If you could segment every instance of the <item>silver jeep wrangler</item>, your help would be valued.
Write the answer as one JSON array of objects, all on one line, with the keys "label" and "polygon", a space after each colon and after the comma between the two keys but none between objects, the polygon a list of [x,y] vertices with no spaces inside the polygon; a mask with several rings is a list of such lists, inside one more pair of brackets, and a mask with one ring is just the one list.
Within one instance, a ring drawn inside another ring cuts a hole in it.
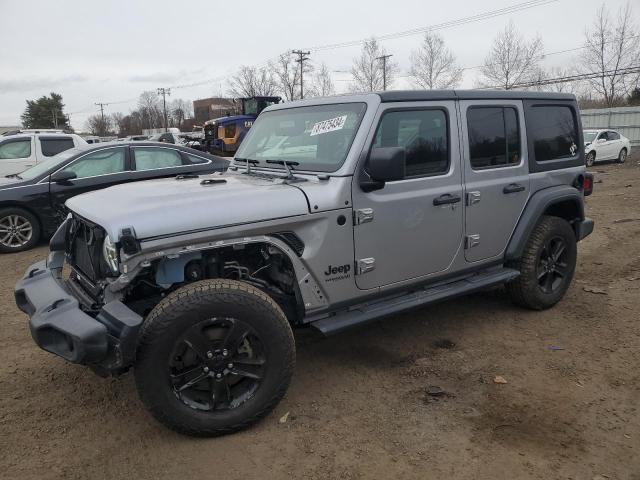
[{"label": "silver jeep wrangler", "polygon": [[169,179],[126,184],[78,196],[66,202],[71,213],[51,240],[49,258],[30,267],[14,291],[18,307],[29,315],[32,337],[41,348],[107,376],[133,368],[140,397],[157,420],[184,434],[207,436],[232,432],[252,424],[272,410],[287,390],[295,365],[294,326],[310,325],[328,335],[416,307],[504,283],[515,304],[541,310],[556,305],[570,285],[576,264],[576,243],[593,231],[593,221],[584,215],[584,196],[592,192],[592,176],[586,173],[580,116],[574,96],[555,93],[468,91],[392,91],[380,93],[314,99],[271,106],[258,117],[227,172],[203,177],[185,175]]}]

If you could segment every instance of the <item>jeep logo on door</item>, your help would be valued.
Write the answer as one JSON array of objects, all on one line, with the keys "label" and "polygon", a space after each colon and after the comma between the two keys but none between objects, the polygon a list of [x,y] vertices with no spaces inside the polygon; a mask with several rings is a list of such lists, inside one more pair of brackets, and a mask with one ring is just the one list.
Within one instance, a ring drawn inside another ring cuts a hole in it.
[{"label": "jeep logo on door", "polygon": [[351,264],[344,264],[346,265],[335,266],[329,265],[324,273],[326,277],[330,277],[325,279],[326,282],[331,282],[345,279],[350,277]]}]

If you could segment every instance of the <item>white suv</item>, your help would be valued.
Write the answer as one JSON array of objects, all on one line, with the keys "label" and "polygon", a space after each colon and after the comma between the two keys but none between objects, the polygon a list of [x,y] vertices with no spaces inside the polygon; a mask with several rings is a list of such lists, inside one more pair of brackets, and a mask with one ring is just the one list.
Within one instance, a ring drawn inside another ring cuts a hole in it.
[{"label": "white suv", "polygon": [[603,129],[601,130],[584,130],[584,136],[586,163],[587,166],[592,166],[595,161],[615,160],[619,163],[624,163],[631,150],[630,140],[614,130]]},{"label": "white suv", "polygon": [[61,152],[69,149],[88,145],[86,141],[76,134],[58,133],[45,133],[25,132],[0,137],[0,176],[17,174]]}]

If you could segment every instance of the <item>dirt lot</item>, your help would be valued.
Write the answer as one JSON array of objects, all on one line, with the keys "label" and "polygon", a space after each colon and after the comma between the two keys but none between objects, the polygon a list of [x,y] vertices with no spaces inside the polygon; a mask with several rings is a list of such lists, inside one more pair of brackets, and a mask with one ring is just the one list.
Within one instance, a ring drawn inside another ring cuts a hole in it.
[{"label": "dirt lot", "polygon": [[[577,277],[566,298],[555,308],[539,314],[511,306],[501,289],[418,310],[327,340],[309,331],[297,332],[298,368],[287,396],[272,415],[248,431],[222,438],[201,440],[182,437],[163,428],[146,413],[136,395],[132,375],[106,380],[37,349],[29,336],[26,318],[13,304],[13,285],[29,264],[45,256],[46,248],[0,258],[0,473],[0,477],[13,479],[86,478],[108,479],[123,478],[320,478],[422,478],[488,479],[503,478],[640,479],[640,321],[640,156],[635,155],[624,165],[596,165],[596,193],[588,199],[588,214],[596,219],[596,232],[580,245]],[[440,386],[446,394],[434,397],[424,393],[427,386]],[[509,383],[493,383],[498,374]],[[287,423],[278,420],[289,411]]]}]

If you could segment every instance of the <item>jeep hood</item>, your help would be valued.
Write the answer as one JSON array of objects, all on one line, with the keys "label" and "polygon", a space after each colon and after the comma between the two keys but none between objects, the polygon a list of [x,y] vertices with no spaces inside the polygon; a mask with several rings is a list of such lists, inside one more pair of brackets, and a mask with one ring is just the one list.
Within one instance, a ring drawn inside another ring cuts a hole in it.
[{"label": "jeep hood", "polygon": [[[127,183],[73,197],[65,203],[69,209],[82,217],[103,227],[112,239],[118,239],[122,227],[133,227],[138,239],[177,234],[185,232],[274,219],[305,214],[309,213],[307,200],[302,191],[294,186],[284,183],[278,178],[270,179],[229,172],[222,175],[216,174],[178,180],[174,178]],[[216,180],[220,183],[204,184],[205,180]]]}]

